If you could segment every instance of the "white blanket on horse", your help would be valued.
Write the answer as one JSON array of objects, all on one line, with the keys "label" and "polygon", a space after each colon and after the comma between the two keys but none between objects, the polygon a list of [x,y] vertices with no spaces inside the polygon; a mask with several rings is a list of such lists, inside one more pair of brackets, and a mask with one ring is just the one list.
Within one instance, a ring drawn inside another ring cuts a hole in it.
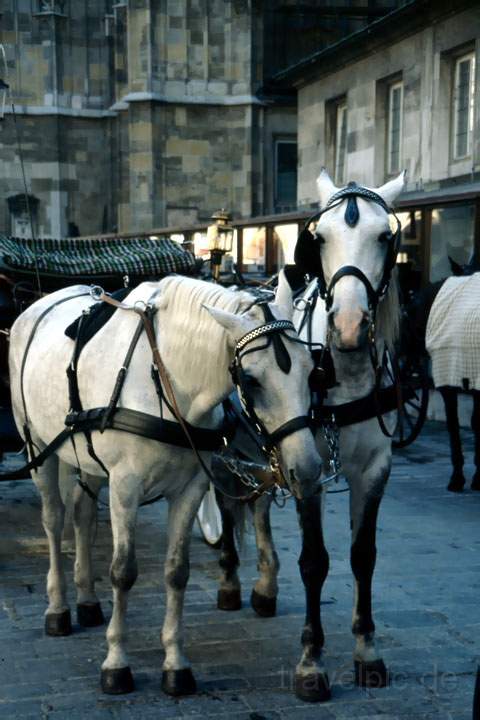
[{"label": "white blanket on horse", "polygon": [[464,379],[468,379],[470,389],[480,390],[480,272],[470,276],[452,277],[447,279],[440,290],[433,304],[429,315],[426,332],[426,347],[432,359],[432,371],[435,387],[445,386],[463,387]]}]

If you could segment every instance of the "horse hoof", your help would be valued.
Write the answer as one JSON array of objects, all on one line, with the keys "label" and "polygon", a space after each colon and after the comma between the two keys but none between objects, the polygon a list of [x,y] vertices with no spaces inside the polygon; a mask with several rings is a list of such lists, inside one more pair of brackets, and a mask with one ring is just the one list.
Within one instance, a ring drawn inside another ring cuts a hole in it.
[{"label": "horse hoof", "polygon": [[326,673],[313,673],[308,675],[296,674],[294,687],[296,697],[306,702],[325,702],[331,699],[331,692],[328,677]]},{"label": "horse hoof", "polygon": [[261,617],[271,617],[275,616],[276,612],[276,597],[268,597],[264,595],[257,593],[253,588],[251,595],[251,605],[255,612]]},{"label": "horse hoof", "polygon": [[370,662],[354,661],[355,677],[355,684],[361,687],[378,688],[382,688],[389,685],[389,676],[388,671],[382,659],[378,659]]},{"label": "horse hoof", "polygon": [[471,489],[475,491],[480,491],[480,473],[477,471],[473,477],[472,480],[471,485]]},{"label": "horse hoof", "polygon": [[241,597],[241,593],[240,589],[228,590],[219,589],[217,595],[217,608],[221,610],[228,611],[236,611],[241,609],[242,605]]},{"label": "horse hoof", "polygon": [[197,689],[196,682],[190,667],[177,670],[165,670],[162,674],[162,683],[161,681],[162,690],[167,694],[173,696],[181,696],[194,694]]},{"label": "horse hoof", "polygon": [[463,476],[463,472],[459,471],[454,471],[451,476],[450,481],[446,489],[451,492],[462,492],[465,484],[465,477]]},{"label": "horse hoof", "polygon": [[106,669],[102,669],[101,674],[101,688],[103,693],[112,695],[125,694],[133,692],[135,688],[132,674],[129,666],[122,668]]},{"label": "horse hoof", "polygon": [[447,486],[447,490],[451,492],[463,492],[463,488],[464,484],[456,481],[451,480],[448,484]]},{"label": "horse hoof", "polygon": [[48,613],[45,617],[45,635],[57,637],[70,635],[72,631],[71,617],[70,610],[66,610],[60,613]]},{"label": "horse hoof", "polygon": [[105,620],[100,603],[85,603],[77,604],[77,621],[80,626],[88,628],[100,626],[104,624]]}]

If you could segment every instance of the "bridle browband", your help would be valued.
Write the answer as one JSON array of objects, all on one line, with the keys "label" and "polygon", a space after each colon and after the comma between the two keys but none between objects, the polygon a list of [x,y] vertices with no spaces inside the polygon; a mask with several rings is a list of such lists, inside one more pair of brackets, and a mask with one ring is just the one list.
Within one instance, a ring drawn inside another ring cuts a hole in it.
[{"label": "bridle browband", "polygon": [[289,330],[296,332],[295,328],[292,322],[287,320],[273,320],[247,333],[239,339],[236,345],[236,353],[238,353],[250,342],[260,337],[274,333],[278,331]]},{"label": "bridle browband", "polygon": [[[375,316],[378,303],[386,294],[396,262],[401,238],[401,225],[399,219],[379,194],[367,188],[359,186],[352,182],[342,189],[332,195],[324,207],[308,219],[298,239],[295,251],[295,262],[309,274],[317,276],[320,294],[325,301],[327,313],[331,308],[333,303],[333,293],[335,286],[342,277],[349,276],[355,276],[362,282],[366,290],[370,312]],[[388,214],[393,214],[398,226],[388,241],[388,248],[382,277],[377,289],[374,288],[364,272],[355,266],[347,265],[338,269],[327,286],[321,258],[321,250],[318,236],[312,234],[309,228],[311,223],[319,220],[326,212],[339,205],[346,199],[348,200],[345,212],[345,221],[350,227],[354,227],[358,222],[359,216],[358,206],[356,201],[357,196],[376,203]],[[311,258],[313,250],[318,250],[318,257],[313,258],[313,266],[309,269],[304,257],[307,253]]]}]

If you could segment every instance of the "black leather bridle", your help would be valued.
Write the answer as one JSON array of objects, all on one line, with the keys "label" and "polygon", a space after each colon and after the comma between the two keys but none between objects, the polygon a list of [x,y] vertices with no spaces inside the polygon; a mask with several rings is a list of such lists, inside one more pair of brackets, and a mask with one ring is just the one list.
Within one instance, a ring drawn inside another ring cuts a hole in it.
[{"label": "black leather bridle", "polygon": [[[285,331],[291,331],[296,334],[296,329],[291,321],[275,319],[267,303],[262,303],[258,306],[263,310],[266,322],[243,336],[236,345],[234,358],[230,366],[230,372],[246,417],[252,424],[255,429],[261,449],[270,454],[284,438],[304,428],[312,428],[312,420],[310,416],[306,415],[294,417],[283,424],[272,432],[268,431],[256,413],[253,400],[249,391],[245,373],[242,367],[242,359],[248,354],[265,349],[273,342],[275,356],[278,366],[287,375],[291,368],[291,360],[283,338],[295,340],[286,335]],[[266,337],[267,341],[264,345],[246,349],[249,344],[260,337]]]},{"label": "black leather bridle", "polygon": [[[401,224],[393,209],[386,204],[382,197],[370,189],[359,186],[352,182],[348,186],[333,194],[324,207],[308,219],[298,239],[295,251],[295,263],[308,274],[317,277],[320,295],[325,301],[327,313],[331,308],[333,303],[333,294],[335,286],[342,277],[349,276],[357,277],[363,284],[366,290],[370,312],[374,318],[379,302],[386,294],[396,262],[401,239]],[[382,278],[377,289],[374,289],[369,279],[358,267],[351,265],[342,266],[333,276],[327,286],[322,263],[320,238],[308,229],[311,223],[319,220],[326,212],[339,205],[346,199],[348,200],[345,212],[345,221],[352,228],[358,223],[359,213],[356,197],[374,202],[384,209],[387,214],[393,214],[397,224],[396,232],[390,233],[386,239],[388,246]]]}]

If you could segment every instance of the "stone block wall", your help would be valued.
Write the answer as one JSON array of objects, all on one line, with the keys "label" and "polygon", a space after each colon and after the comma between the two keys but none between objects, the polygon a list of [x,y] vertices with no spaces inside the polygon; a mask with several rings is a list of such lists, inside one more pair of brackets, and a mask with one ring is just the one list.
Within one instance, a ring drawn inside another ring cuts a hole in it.
[{"label": "stone block wall", "polygon": [[[282,125],[282,105],[277,101],[271,109],[256,94],[263,84],[263,6],[250,0],[102,0],[79,3],[72,0],[3,0],[0,30],[0,41],[5,46],[8,63],[8,77],[16,107],[29,191],[38,201],[37,233],[46,236],[66,235],[71,222],[84,234],[112,231],[126,232],[206,219],[216,210],[224,206],[239,217],[272,210],[264,190],[270,156],[274,127]],[[12,116],[9,112],[0,124],[0,156],[4,164],[0,176],[0,233],[12,230],[6,199],[23,191]],[[285,126],[292,130],[292,107],[284,107]],[[270,111],[276,114],[271,124],[268,120]]]},{"label": "stone block wall", "polygon": [[348,104],[347,177],[369,186],[379,185],[388,179],[385,168],[386,125],[385,108],[385,82],[392,77],[402,77],[404,85],[403,125],[403,165],[408,171],[408,189],[436,189],[446,178],[470,180],[471,173],[480,171],[480,104],[476,103],[473,158],[452,163],[450,149],[452,66],[452,50],[466,46],[476,48],[477,89],[480,83],[480,8],[474,8],[461,12],[336,70],[319,69],[318,77],[299,89],[298,99],[299,175],[299,204],[317,203],[315,180],[322,164],[333,174],[333,139],[327,137],[328,102],[345,95]]}]

